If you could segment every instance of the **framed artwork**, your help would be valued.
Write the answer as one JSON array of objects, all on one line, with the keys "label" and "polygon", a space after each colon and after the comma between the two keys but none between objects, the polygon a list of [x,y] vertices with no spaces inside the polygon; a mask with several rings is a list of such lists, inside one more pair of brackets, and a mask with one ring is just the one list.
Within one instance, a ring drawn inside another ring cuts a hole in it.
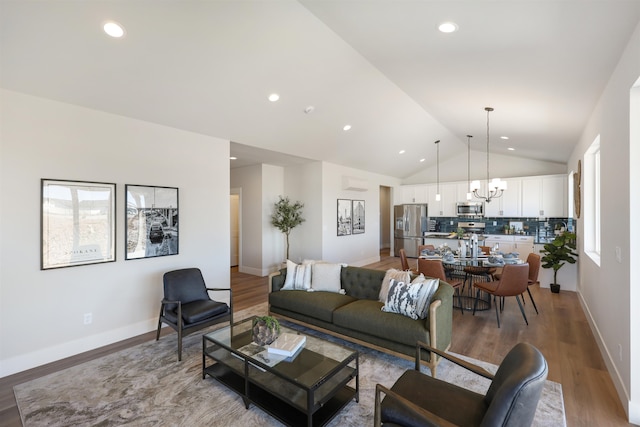
[{"label": "framed artwork", "polygon": [[172,255],[178,254],[179,244],[178,188],[166,187],[131,185],[127,184],[125,188],[126,199],[125,258],[127,260]]},{"label": "framed artwork", "polygon": [[337,199],[337,235],[340,236],[351,235],[352,231],[352,209],[351,200],[345,199]]},{"label": "framed artwork", "polygon": [[365,200],[352,200],[352,234],[361,234],[365,232]]},{"label": "framed artwork", "polygon": [[112,183],[74,181],[63,180],[41,179],[41,270],[77,266],[115,261],[116,184]]}]

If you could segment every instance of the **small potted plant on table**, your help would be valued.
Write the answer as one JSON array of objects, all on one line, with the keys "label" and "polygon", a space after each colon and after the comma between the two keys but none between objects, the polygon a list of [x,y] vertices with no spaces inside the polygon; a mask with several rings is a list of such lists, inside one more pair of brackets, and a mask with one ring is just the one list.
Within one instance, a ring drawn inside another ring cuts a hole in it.
[{"label": "small potted plant on table", "polygon": [[252,331],[253,341],[262,346],[268,345],[277,339],[281,331],[279,322],[274,316],[258,316],[253,319],[253,327]]},{"label": "small potted plant on table", "polygon": [[550,285],[551,292],[555,293],[559,293],[560,289],[560,284],[557,283],[557,273],[560,268],[567,263],[574,264],[578,255],[576,251],[576,233],[565,231],[558,235],[557,235],[553,241],[544,245],[544,249],[540,251],[543,255],[541,259],[543,269],[544,268],[553,268],[554,272],[554,277],[553,281]]}]

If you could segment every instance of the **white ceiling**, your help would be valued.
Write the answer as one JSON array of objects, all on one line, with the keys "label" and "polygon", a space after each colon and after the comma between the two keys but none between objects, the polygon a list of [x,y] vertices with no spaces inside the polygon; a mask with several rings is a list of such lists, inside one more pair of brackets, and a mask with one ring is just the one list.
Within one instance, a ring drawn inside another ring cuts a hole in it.
[{"label": "white ceiling", "polygon": [[[440,140],[441,161],[466,147],[466,134],[474,135],[474,149],[484,151],[486,142],[486,106],[491,106],[491,151],[532,159],[565,163],[632,33],[640,21],[640,0],[548,0],[336,1],[320,0],[204,1],[172,1],[138,0],[124,1],[0,0],[0,85],[4,88],[235,141],[231,151],[240,157],[235,166],[268,156],[270,163],[316,159],[402,178],[416,173],[435,162],[435,140]],[[120,22],[128,31],[123,39],[113,39],[102,33],[101,24],[109,19]],[[447,19],[456,22],[460,30],[452,34],[440,34],[435,27]],[[266,97],[273,92],[280,93],[281,100],[272,104]],[[303,111],[310,104],[316,108],[309,115]],[[283,160],[272,152],[293,155]],[[352,124],[352,130],[343,132],[344,124]],[[497,138],[502,135],[510,136],[508,143]]]}]

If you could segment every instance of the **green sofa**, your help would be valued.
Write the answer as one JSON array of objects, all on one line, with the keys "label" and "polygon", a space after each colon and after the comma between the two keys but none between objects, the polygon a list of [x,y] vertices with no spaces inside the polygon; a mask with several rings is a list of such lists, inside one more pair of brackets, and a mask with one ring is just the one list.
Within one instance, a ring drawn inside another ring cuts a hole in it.
[{"label": "green sofa", "polygon": [[[419,340],[445,352],[451,344],[453,289],[449,284],[441,282],[431,301],[428,318],[415,320],[400,314],[384,312],[381,309],[384,304],[378,301],[379,293],[386,271],[347,266],[341,268],[341,286],[345,294],[322,291],[309,292],[305,290],[281,290],[285,283],[286,269],[270,275],[269,311],[273,315],[280,316],[316,329],[324,330],[375,348],[401,354],[414,358],[416,353],[416,344]],[[434,376],[438,360],[429,353],[423,353],[424,360]]]}]

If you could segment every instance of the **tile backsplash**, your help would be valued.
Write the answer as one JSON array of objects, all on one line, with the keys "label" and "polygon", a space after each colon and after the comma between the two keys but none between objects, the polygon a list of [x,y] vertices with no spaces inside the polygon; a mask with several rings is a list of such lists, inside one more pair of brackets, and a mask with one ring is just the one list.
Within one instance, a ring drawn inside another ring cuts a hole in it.
[{"label": "tile backsplash", "polygon": [[466,219],[455,217],[438,217],[436,218],[430,218],[430,231],[441,232],[456,232],[458,227],[458,222],[480,222],[485,223],[485,230],[484,234],[508,234],[507,230],[512,231],[512,226],[516,234],[521,234],[535,236],[536,241],[543,242],[554,238],[554,231],[563,227],[574,232],[574,220],[571,218],[524,218],[520,217],[514,218],[507,218],[503,217],[495,218],[488,217],[476,219]]}]

